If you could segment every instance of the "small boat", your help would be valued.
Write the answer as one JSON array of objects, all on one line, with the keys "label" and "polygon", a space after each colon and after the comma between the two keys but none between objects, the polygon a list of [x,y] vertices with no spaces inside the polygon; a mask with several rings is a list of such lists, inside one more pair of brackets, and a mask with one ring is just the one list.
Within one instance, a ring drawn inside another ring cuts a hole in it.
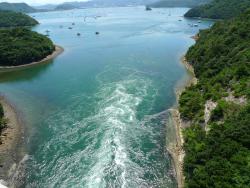
[{"label": "small boat", "polygon": [[72,27],[68,27],[68,29],[72,29]]},{"label": "small boat", "polygon": [[194,24],[193,26],[196,27],[198,27],[198,24]]},{"label": "small boat", "polygon": [[180,18],[178,21],[182,21]]},{"label": "small boat", "polygon": [[96,36],[97,35],[101,34],[99,32],[95,32]]},{"label": "small boat", "polygon": [[199,23],[201,23],[200,19],[198,22]]},{"label": "small boat", "polygon": [[146,6],[145,10],[147,11],[151,11],[153,9],[151,7],[147,6]]},{"label": "small boat", "polygon": [[75,25],[74,21],[72,24],[73,25]]},{"label": "small boat", "polygon": [[81,36],[81,34],[79,33],[77,33],[77,36]]}]

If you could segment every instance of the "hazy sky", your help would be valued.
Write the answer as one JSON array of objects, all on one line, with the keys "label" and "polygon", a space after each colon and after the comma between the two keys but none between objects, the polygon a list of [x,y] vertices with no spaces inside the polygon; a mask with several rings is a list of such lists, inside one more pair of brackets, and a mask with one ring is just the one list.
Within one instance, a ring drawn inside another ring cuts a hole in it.
[{"label": "hazy sky", "polygon": [[[0,0],[0,2],[7,2],[12,3],[16,2],[21,3],[19,2],[24,2],[31,5],[35,5],[48,4],[58,4],[63,2],[76,1],[74,0]],[[88,1],[86,0],[76,0],[79,1]]]}]

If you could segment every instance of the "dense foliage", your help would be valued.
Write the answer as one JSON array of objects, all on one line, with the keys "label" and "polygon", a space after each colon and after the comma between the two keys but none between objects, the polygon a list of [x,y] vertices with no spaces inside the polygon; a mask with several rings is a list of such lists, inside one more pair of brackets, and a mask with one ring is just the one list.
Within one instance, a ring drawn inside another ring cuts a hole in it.
[{"label": "dense foliage", "polygon": [[248,106],[231,115],[223,124],[212,123],[210,132],[206,135],[205,131],[199,126],[193,126],[190,128],[185,130],[185,144],[184,146],[186,153],[184,164],[184,168],[186,179],[186,187],[195,188],[203,188],[207,187],[216,188],[226,187],[231,188],[239,188],[250,187],[250,124],[249,126],[250,118],[250,106]]},{"label": "dense foliage", "polygon": [[185,14],[185,17],[198,17],[216,19],[225,19],[232,18],[240,14],[250,8],[250,0],[213,0],[211,3],[192,8]]},{"label": "dense foliage", "polygon": [[24,28],[17,28],[13,29],[4,29],[0,30],[0,66],[13,66],[27,64],[36,61],[38,61],[44,58],[50,54],[55,50],[55,48],[51,40],[45,36],[42,35]]},{"label": "dense foliage", "polygon": [[0,27],[10,27],[27,26],[33,26],[38,24],[38,22],[34,19],[29,16],[22,13],[20,13],[9,11],[1,11],[0,9]]},{"label": "dense foliage", "polygon": [[[223,187],[234,188],[250,187],[250,108],[250,41],[250,9],[238,17],[231,20],[217,22],[211,29],[201,31],[196,44],[189,49],[186,56],[188,61],[193,65],[195,73],[199,81],[197,85],[193,85],[185,90],[182,94],[179,101],[180,105],[180,110],[182,118],[191,122],[190,128],[185,129],[184,134],[185,142],[184,147],[186,154],[184,161],[185,186],[192,188],[202,188],[204,187],[219,188]],[[212,112],[210,120],[208,124],[210,131],[206,133],[204,129],[204,115],[205,103],[208,99],[218,103],[216,108]],[[234,101],[230,102],[224,99],[230,92],[236,97],[242,97],[246,99],[246,104],[236,104]]]},{"label": "dense foliage", "polygon": [[160,8],[161,7],[193,7],[205,4],[211,1],[212,0],[162,0],[157,2],[156,2],[152,4],[150,4],[150,7]]},{"label": "dense foliage", "polygon": [[19,12],[21,12],[30,13],[38,11],[34,8],[30,6],[25,3],[13,3],[3,2],[1,3],[0,4],[0,10],[5,10]]},{"label": "dense foliage", "polygon": [[3,128],[5,128],[6,124],[6,121],[4,117],[4,112],[3,107],[0,103],[0,134]]}]

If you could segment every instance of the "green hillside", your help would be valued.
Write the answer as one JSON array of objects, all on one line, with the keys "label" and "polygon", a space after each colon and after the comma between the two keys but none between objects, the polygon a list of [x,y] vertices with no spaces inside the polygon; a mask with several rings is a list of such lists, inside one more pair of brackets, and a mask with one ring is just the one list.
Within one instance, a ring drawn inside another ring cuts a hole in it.
[{"label": "green hillside", "polygon": [[240,14],[250,8],[250,0],[214,0],[210,3],[205,5],[203,5],[190,9],[185,15],[185,17],[198,17],[216,19],[225,19],[232,18]]},{"label": "green hillside", "polygon": [[[217,22],[211,29],[201,31],[196,44],[189,49],[186,56],[188,61],[193,65],[195,73],[199,81],[197,85],[194,85],[186,89],[182,94],[179,101],[180,107],[181,117],[185,120],[191,121],[191,127],[184,130],[184,134],[185,142],[184,147],[186,154],[184,161],[184,170],[186,187],[191,188],[209,187],[214,188],[228,187],[229,188],[241,188],[250,186],[250,106],[249,100],[250,96],[250,34],[249,30],[250,26],[250,9],[247,12],[234,19],[230,20]],[[217,102],[217,106],[213,111],[207,126],[211,130],[206,133],[204,129],[204,115],[205,103],[209,100]],[[225,99],[230,93],[234,96],[234,100],[230,101]],[[241,104],[234,102],[240,99],[246,101]]]},{"label": "green hillside", "polygon": [[205,4],[211,1],[212,0],[162,0],[158,2],[156,2],[150,5],[150,7],[158,8],[165,7],[193,7]]},{"label": "green hillside", "polygon": [[55,47],[50,39],[45,36],[42,35],[24,28],[17,28],[13,29],[4,29],[0,30],[0,66],[13,66],[27,64],[36,61],[38,61],[44,58],[50,54],[55,50]]},{"label": "green hillside", "polygon": [[5,10],[19,12],[21,12],[30,13],[38,11],[34,8],[30,6],[25,3],[11,3],[3,2],[1,3],[0,4],[0,10]]},{"label": "green hillside", "polygon": [[22,13],[15,12],[9,11],[1,11],[0,9],[0,27],[11,27],[28,26],[33,26],[38,24],[38,22],[34,19],[29,16]]}]

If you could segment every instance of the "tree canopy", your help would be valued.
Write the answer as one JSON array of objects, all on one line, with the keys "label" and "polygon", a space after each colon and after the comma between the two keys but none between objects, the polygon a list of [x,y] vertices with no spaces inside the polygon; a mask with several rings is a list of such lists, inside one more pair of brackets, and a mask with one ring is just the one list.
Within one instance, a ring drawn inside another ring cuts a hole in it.
[{"label": "tree canopy", "polygon": [[38,22],[34,19],[27,15],[22,13],[20,13],[9,11],[1,11],[0,9],[0,27],[11,27],[28,26],[33,26],[38,24]]},{"label": "tree canopy", "polygon": [[0,66],[13,66],[27,64],[36,61],[38,61],[44,58],[50,54],[55,50],[55,47],[50,39],[45,36],[29,30],[24,28],[16,28],[12,29],[4,29],[0,30]]}]

